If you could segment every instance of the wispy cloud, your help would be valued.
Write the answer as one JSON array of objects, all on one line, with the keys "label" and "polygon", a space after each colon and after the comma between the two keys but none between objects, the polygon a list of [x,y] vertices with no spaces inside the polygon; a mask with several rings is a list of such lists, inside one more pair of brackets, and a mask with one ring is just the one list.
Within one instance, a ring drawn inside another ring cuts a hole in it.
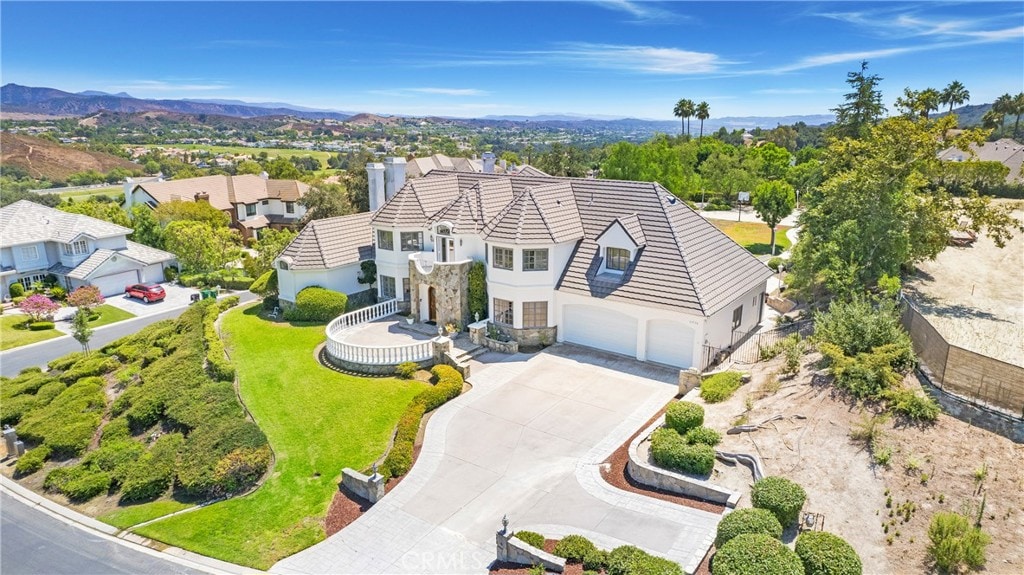
[{"label": "wispy cloud", "polygon": [[939,40],[964,40],[999,41],[1024,38],[1024,26],[1004,27],[1007,22],[1020,21],[1022,13],[1018,11],[1003,18],[947,18],[923,17],[901,8],[880,8],[871,10],[847,12],[819,12],[818,16],[848,23],[865,29],[879,37],[900,39],[911,37],[927,37]]},{"label": "wispy cloud", "polygon": [[401,88],[374,90],[370,90],[369,93],[379,95],[398,97],[411,97],[418,94],[437,95],[456,97],[476,97],[489,95],[490,92],[483,90],[471,88],[454,88],[432,87],[418,87],[414,88]]},{"label": "wispy cloud", "polygon": [[651,74],[684,75],[707,73],[719,70],[726,62],[713,53],[692,51],[675,48],[649,46],[582,43],[568,43],[555,50],[536,52],[538,56],[594,68],[606,68]]},{"label": "wispy cloud", "polygon": [[684,16],[657,6],[650,2],[640,2],[632,0],[592,0],[594,4],[608,9],[625,13],[632,17],[631,23],[665,23],[676,22],[684,17]]},{"label": "wispy cloud", "polygon": [[152,92],[180,92],[209,91],[222,90],[228,87],[225,83],[206,83],[176,82],[157,80],[133,80],[109,87],[108,89],[123,91]]}]

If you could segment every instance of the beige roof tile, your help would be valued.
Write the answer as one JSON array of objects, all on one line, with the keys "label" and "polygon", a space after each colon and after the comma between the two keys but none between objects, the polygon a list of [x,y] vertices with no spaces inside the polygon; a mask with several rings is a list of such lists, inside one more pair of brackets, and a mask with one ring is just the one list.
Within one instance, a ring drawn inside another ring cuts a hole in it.
[{"label": "beige roof tile", "polygon": [[238,176],[218,175],[167,181],[136,184],[135,188],[144,190],[159,203],[174,201],[194,201],[197,194],[203,193],[208,194],[210,204],[221,210],[231,210],[234,204],[253,204],[265,199],[277,199],[283,201],[298,201],[309,189],[309,185],[295,180],[265,180],[257,175],[248,174]]},{"label": "beige roof tile", "polygon": [[24,244],[46,241],[69,243],[83,233],[94,238],[102,238],[126,235],[132,233],[131,229],[102,220],[83,215],[69,213],[26,200],[20,200],[0,209],[0,246],[7,247]]},{"label": "beige roof tile", "polygon": [[371,212],[310,221],[285,249],[279,257],[289,259],[289,269],[296,270],[330,269],[374,258],[374,250],[370,225]]}]

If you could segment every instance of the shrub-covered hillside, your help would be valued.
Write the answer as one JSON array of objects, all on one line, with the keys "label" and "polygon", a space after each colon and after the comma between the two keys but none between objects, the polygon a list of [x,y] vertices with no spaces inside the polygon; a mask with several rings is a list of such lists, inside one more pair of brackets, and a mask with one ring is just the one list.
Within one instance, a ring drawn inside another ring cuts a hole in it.
[{"label": "shrub-covered hillside", "polygon": [[31,450],[19,460],[17,470],[22,476],[40,471],[48,459],[69,462],[49,469],[43,487],[80,501],[105,493],[118,493],[124,502],[156,499],[173,487],[177,493],[199,499],[242,491],[256,483],[271,461],[266,437],[255,424],[247,420],[233,390],[234,368],[223,356],[223,348],[212,324],[218,313],[238,302],[236,297],[219,303],[209,300],[194,305],[176,320],[164,320],[88,355],[76,352],[51,362],[47,373],[37,369],[26,370],[13,379],[4,378],[0,390],[0,422],[14,425]]}]

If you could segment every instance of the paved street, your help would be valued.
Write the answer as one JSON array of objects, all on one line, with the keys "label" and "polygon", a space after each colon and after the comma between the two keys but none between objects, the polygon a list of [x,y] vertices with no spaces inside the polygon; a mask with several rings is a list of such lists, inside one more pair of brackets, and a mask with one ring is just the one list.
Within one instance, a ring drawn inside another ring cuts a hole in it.
[{"label": "paved street", "polygon": [[141,575],[200,574],[204,572],[187,568],[149,553],[109,539],[94,532],[70,525],[26,504],[7,493],[1,493],[0,499],[0,562],[4,575],[105,575],[124,574]]},{"label": "paved street", "polygon": [[277,573],[482,573],[495,558],[494,534],[506,513],[514,530],[535,530],[554,537],[579,532],[606,549],[629,543],[695,569],[713,538],[721,516],[615,489],[600,479],[600,464],[677,393],[677,371],[570,345],[557,345],[533,356],[517,355],[473,367],[473,390],[439,409],[429,421],[421,454],[412,471],[398,486],[359,519],[325,541],[285,559],[271,567]]},{"label": "paved street", "polygon": [[[12,377],[26,367],[37,366],[45,366],[49,361],[69,353],[82,350],[80,344],[70,336],[64,336],[28,346],[13,349],[0,353],[0,375]],[[124,336],[132,334],[151,324],[164,319],[176,318],[187,309],[187,305],[105,326],[96,329],[90,343],[92,348],[97,349]],[[253,301],[257,297],[249,291],[238,293],[242,303]],[[161,304],[150,304],[154,306]]]}]

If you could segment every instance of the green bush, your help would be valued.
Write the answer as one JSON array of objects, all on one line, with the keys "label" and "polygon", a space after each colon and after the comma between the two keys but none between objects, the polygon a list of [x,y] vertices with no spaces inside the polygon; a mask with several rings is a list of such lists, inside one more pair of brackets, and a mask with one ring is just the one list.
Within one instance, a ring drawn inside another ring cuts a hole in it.
[{"label": "green bush", "polygon": [[545,539],[544,536],[538,533],[529,531],[519,531],[514,534],[515,537],[532,546],[539,549],[543,549]]},{"label": "green bush", "polygon": [[411,362],[403,362],[397,365],[395,369],[395,372],[397,376],[403,379],[409,379],[418,371],[419,367],[417,363],[409,361]]},{"label": "green bush", "polygon": [[26,301],[26,296],[20,296],[18,297],[14,297],[12,298],[12,302],[15,306],[19,306],[25,299]]},{"label": "green bush", "polygon": [[863,571],[861,560],[851,545],[843,539],[831,533],[816,531],[808,531],[801,534],[796,541],[795,550],[803,565],[806,575],[861,575]]},{"label": "green bush", "polygon": [[747,534],[762,534],[770,536],[776,539],[781,539],[783,529],[777,518],[769,510],[756,508],[745,508],[736,510],[724,516],[718,526],[715,541],[715,547],[720,549],[729,541],[738,535]]},{"label": "green bush", "polygon": [[293,321],[327,322],[344,313],[347,305],[347,296],[342,293],[316,286],[310,286],[302,290],[296,295],[295,306],[291,307],[285,311],[285,319]]},{"label": "green bush", "polygon": [[934,561],[937,568],[943,572],[954,573],[962,571],[964,566],[974,570],[980,569],[986,563],[985,549],[991,541],[990,537],[979,528],[971,525],[968,518],[957,513],[941,511],[932,516],[928,532],[930,543],[927,550],[929,557]]},{"label": "green bush", "polygon": [[742,534],[733,538],[717,551],[713,560],[712,575],[804,575],[804,569],[799,557],[779,540],[769,535],[761,534]]},{"label": "green bush", "polygon": [[9,294],[13,300],[13,298],[23,297],[25,292],[24,287],[20,282],[14,282],[9,285]]},{"label": "green bush", "polygon": [[[104,381],[97,377],[87,377],[64,389],[45,406],[36,409],[25,415],[19,426],[19,433],[27,441],[48,445],[52,450],[54,457],[60,458],[77,456],[87,447],[100,422],[100,417],[105,405],[105,397],[102,390]],[[39,391],[42,393],[46,386]]]},{"label": "green bush", "polygon": [[92,356],[77,362],[69,369],[59,376],[60,380],[69,384],[73,383],[83,378],[102,375],[113,371],[120,367],[120,363],[114,358],[98,354]]},{"label": "green bush", "polygon": [[741,386],[741,374],[738,372],[729,371],[715,374],[703,380],[700,386],[700,397],[709,403],[716,403],[724,401],[730,398],[735,391]]},{"label": "green bush", "polygon": [[60,287],[54,287],[50,289],[50,297],[56,300],[61,301],[65,300],[67,293],[65,289]]},{"label": "green bush", "polygon": [[28,328],[32,331],[43,331],[52,329],[56,328],[54,322],[50,321],[38,321],[29,323]]},{"label": "green bush", "polygon": [[598,572],[607,568],[609,559],[609,554],[607,551],[595,548],[584,556],[582,563],[585,570]]},{"label": "green bush", "polygon": [[834,300],[826,313],[815,312],[815,339],[821,342],[827,342],[839,347],[846,356],[853,356],[871,351],[882,346],[894,345],[901,351],[893,357],[900,358],[902,363],[893,367],[898,370],[909,369],[913,364],[912,344],[909,337],[900,324],[899,312],[894,303],[887,300],[876,305],[866,298],[858,297],[848,301]]},{"label": "green bush", "polygon": [[278,278],[276,269],[264,273],[249,286],[249,291],[255,294],[265,297],[278,294]]},{"label": "green bush", "polygon": [[388,477],[398,477],[408,472],[412,465],[415,440],[422,416],[459,395],[463,386],[463,378],[456,369],[446,365],[437,365],[432,370],[436,380],[433,386],[416,395],[400,419],[393,444],[379,471]]},{"label": "green bush", "polygon": [[475,261],[471,265],[468,274],[468,298],[470,311],[471,315],[477,315],[481,319],[488,318],[488,302],[486,272],[486,263],[479,261]]},{"label": "green bush", "polygon": [[256,484],[267,469],[271,461],[271,452],[269,446],[265,445],[257,448],[241,448],[233,450],[218,461],[214,473],[214,479],[220,492],[230,494],[241,492]]},{"label": "green bush", "polygon": [[44,488],[50,491],[57,491],[67,496],[70,500],[78,502],[85,501],[109,490],[111,485],[111,478],[107,473],[82,465],[54,469],[48,474],[43,484]]},{"label": "green bush", "polygon": [[679,433],[672,429],[666,428],[660,428],[653,433],[651,443],[651,456],[656,464],[667,469],[678,471],[684,473],[705,476],[710,474],[714,465],[715,457],[714,449],[710,445],[700,444],[689,445]]},{"label": "green bush", "polygon": [[50,361],[47,365],[48,368],[53,371],[66,371],[77,363],[89,357],[90,356],[83,352],[74,352]]},{"label": "green bush", "polygon": [[49,457],[51,453],[51,449],[45,445],[41,445],[28,451],[18,459],[15,467],[15,471],[18,476],[22,476],[31,474],[41,469],[45,462]]},{"label": "green bush", "polygon": [[682,575],[683,572],[679,565],[666,559],[653,556],[634,546],[625,545],[617,548],[608,553],[607,566],[607,575]]},{"label": "green bush", "polygon": [[776,476],[770,476],[757,481],[753,487],[751,500],[754,507],[768,510],[774,514],[784,528],[797,522],[801,510],[806,500],[806,493],[801,486],[785,478]]},{"label": "green bush", "polygon": [[184,442],[183,436],[178,432],[161,436],[148,451],[125,469],[121,492],[122,501],[129,502],[149,500],[159,497],[170,487],[173,480],[176,460]]},{"label": "green bush", "polygon": [[710,428],[701,426],[689,430],[683,437],[687,444],[693,445],[696,444],[701,444],[713,447],[719,444],[722,438],[721,433]]},{"label": "green bush", "polygon": [[173,282],[178,276],[178,270],[172,266],[168,266],[163,269],[164,279],[167,282]]},{"label": "green bush", "polygon": [[240,296],[236,295],[231,295],[218,300],[218,306],[221,312],[223,312],[237,306],[240,302]]},{"label": "green bush", "polygon": [[836,385],[861,399],[870,398],[879,398],[884,391],[899,385],[903,378],[892,366],[896,357],[904,352],[895,345],[882,346],[869,352],[860,353],[853,357],[845,355],[839,347],[830,343],[821,343],[818,347],[821,352],[829,361],[829,369]]},{"label": "green bush", "polygon": [[912,421],[925,422],[934,422],[940,412],[940,407],[931,397],[916,393],[912,389],[902,388],[890,389],[881,393],[881,397],[887,402],[889,408],[896,413]]},{"label": "green bush", "polygon": [[782,258],[777,256],[772,258],[767,262],[767,266],[774,272],[778,273],[780,266],[785,265],[785,260]]},{"label": "green bush", "polygon": [[564,537],[557,543],[553,550],[553,554],[573,562],[582,563],[587,555],[596,551],[596,546],[588,539],[580,535],[571,534]]},{"label": "green bush", "polygon": [[128,439],[122,439],[117,441],[109,440],[103,443],[99,449],[87,453],[82,461],[83,465],[108,473],[111,478],[112,484],[118,484],[123,482],[128,468],[136,463],[145,452],[145,448],[141,443]]},{"label": "green bush", "polygon": [[232,487],[233,477],[218,474],[218,466],[224,457],[239,449],[257,449],[267,445],[266,437],[256,424],[240,418],[221,418],[195,428],[188,435],[177,459],[176,470],[177,482],[186,493],[195,496],[209,497],[227,494]]},{"label": "green bush", "polygon": [[665,418],[667,427],[673,429],[679,433],[684,434],[691,429],[702,425],[704,420],[704,410],[702,406],[691,402],[683,401],[677,401],[669,405],[666,411]]},{"label": "green bush", "polygon": [[233,382],[236,374],[235,367],[226,357],[223,343],[215,327],[215,322],[221,310],[225,309],[222,303],[218,305],[208,305],[205,309],[204,324],[204,341],[207,351],[206,356],[207,368],[211,377],[220,381]]}]

